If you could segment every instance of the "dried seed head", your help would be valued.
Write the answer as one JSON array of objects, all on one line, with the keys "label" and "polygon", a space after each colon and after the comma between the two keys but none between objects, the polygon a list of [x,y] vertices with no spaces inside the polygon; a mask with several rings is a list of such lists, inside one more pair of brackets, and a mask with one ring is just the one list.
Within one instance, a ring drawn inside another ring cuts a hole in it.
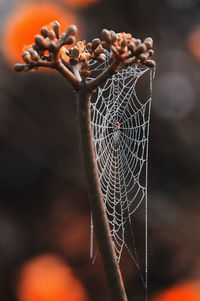
[{"label": "dried seed head", "polygon": [[[131,34],[128,34],[124,32],[120,33],[103,29],[102,32],[103,42],[98,38],[92,40],[92,42],[87,44],[88,51],[86,50],[85,41],[80,41],[75,44],[76,46],[72,45],[76,41],[75,36],[77,33],[77,27],[74,25],[70,25],[65,32],[60,37],[60,24],[56,21],[55,21],[41,28],[41,35],[35,35],[35,44],[27,46],[22,56],[26,64],[17,64],[15,67],[16,72],[34,70],[40,66],[54,66],[58,63],[57,56],[58,54],[61,59],[61,63],[69,63],[64,65],[71,71],[70,65],[79,64],[81,69],[80,73],[83,78],[87,78],[90,74],[89,60],[92,59],[102,62],[106,61],[105,49],[108,49],[112,53],[109,60],[109,64],[116,60],[116,63],[113,68],[111,74],[115,73],[121,68],[126,67],[136,62],[144,64],[150,67],[154,67],[156,65],[154,61],[149,59],[154,53],[152,49],[153,45],[153,39],[147,37],[142,44],[140,39],[134,39]],[[71,46],[69,51],[62,47],[67,44]],[[52,65],[47,62],[52,62]]]}]

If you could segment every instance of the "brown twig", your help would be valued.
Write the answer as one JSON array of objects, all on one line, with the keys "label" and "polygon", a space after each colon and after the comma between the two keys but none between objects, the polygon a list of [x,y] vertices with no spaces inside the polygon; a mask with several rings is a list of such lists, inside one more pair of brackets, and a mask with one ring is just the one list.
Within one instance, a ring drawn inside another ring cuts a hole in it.
[{"label": "brown twig", "polygon": [[103,262],[105,271],[109,285],[111,293],[112,300],[119,301],[127,301],[127,299],[121,275],[115,254],[106,214],[98,177],[93,144],[91,137],[92,137],[91,129],[90,108],[90,102],[91,94],[85,86],[79,91],[78,98],[78,111],[80,131],[81,145],[81,151],[83,159],[89,195],[95,231],[96,236]]},{"label": "brown twig", "polygon": [[[152,38],[146,38],[143,43],[138,39],[134,39],[130,34],[122,33],[116,34],[115,32],[103,29],[102,34],[103,40],[96,38],[86,46],[85,43],[80,41],[75,44],[75,37],[77,33],[77,28],[73,25],[69,26],[65,33],[60,36],[60,27],[59,23],[55,21],[48,26],[41,28],[41,35],[35,36],[35,44],[27,47],[22,55],[25,63],[15,65],[16,72],[29,71],[41,67],[45,67],[57,69],[72,85],[74,89],[78,92],[78,111],[80,132],[81,148],[85,170],[95,230],[96,235],[113,301],[127,301],[125,290],[118,264],[116,258],[103,201],[97,170],[91,130],[90,107],[90,101],[92,93],[106,80],[119,70],[135,63],[145,64],[149,67],[154,67],[155,63],[151,58],[154,53],[152,49],[153,43]],[[91,73],[89,63],[91,59],[102,62],[106,61],[105,50],[109,51],[111,56],[108,68],[92,80],[87,80]],[[65,45],[72,45],[68,51]]]}]

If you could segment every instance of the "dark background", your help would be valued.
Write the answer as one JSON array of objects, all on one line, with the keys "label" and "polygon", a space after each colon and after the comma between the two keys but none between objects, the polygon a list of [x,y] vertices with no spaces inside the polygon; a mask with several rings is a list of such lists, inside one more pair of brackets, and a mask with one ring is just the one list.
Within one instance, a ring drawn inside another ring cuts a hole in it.
[{"label": "dark background", "polygon": [[[39,301],[52,300],[47,296],[34,298],[35,289],[31,276],[23,272],[25,267],[32,262],[39,266],[41,262],[36,258],[47,258],[61,260],[59,265],[71,267],[76,278],[73,280],[82,283],[90,301],[110,300],[99,254],[94,265],[90,263],[89,255],[90,225],[90,212],[79,151],[76,110],[76,97],[67,81],[55,72],[42,71],[26,74],[15,74],[12,70],[12,65],[20,55],[17,49],[25,31],[29,29],[20,17],[18,21],[12,16],[24,7],[24,1],[0,0],[1,45],[0,68],[0,300]],[[196,0],[158,0],[154,1],[142,0],[117,0],[81,1],[75,6],[67,0],[63,1],[28,1],[33,3],[58,6],[66,16],[73,14],[81,28],[80,39],[90,40],[100,34],[102,28],[112,29],[118,32],[130,32],[141,40],[150,35],[154,39],[155,57],[157,64],[156,77],[153,86],[153,101],[150,134],[149,159],[149,292],[151,297],[164,290],[170,290],[172,286],[194,283],[194,293],[199,289],[200,245],[199,229],[200,225],[200,138],[200,100],[200,2]],[[129,300],[144,301],[144,292],[132,261],[124,254],[121,265],[128,293]],[[8,44],[7,37],[15,32],[16,24],[21,27],[21,37],[19,32],[12,44]],[[70,295],[58,300],[86,300],[80,295],[80,299],[70,299]],[[38,279],[44,277],[38,266]],[[23,297],[23,291],[28,290],[28,297]],[[170,296],[167,300],[179,300]],[[26,279],[30,276],[27,286]],[[34,20],[32,26],[35,35],[34,26]],[[193,300],[200,300],[200,296]]]}]

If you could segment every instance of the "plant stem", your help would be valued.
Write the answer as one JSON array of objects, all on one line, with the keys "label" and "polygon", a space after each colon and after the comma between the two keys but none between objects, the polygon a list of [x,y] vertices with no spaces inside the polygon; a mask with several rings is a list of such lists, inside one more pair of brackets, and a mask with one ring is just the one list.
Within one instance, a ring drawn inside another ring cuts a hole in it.
[{"label": "plant stem", "polygon": [[93,219],[96,238],[98,243],[105,271],[111,294],[111,299],[114,301],[128,301],[126,294],[118,263],[116,257],[114,247],[110,233],[110,230],[104,206],[97,169],[92,138],[91,126],[90,109],[90,103],[91,93],[85,85],[78,91],[78,112],[80,129],[81,151],[83,158],[83,162],[85,170],[87,183]]}]

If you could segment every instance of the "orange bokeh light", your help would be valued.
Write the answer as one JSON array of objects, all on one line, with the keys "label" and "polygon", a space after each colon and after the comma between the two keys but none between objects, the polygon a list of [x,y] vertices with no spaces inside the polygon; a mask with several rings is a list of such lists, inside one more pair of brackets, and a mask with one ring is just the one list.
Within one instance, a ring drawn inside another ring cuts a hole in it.
[{"label": "orange bokeh light", "polygon": [[33,259],[22,267],[20,274],[19,283],[17,292],[19,301],[81,301],[87,301],[88,299],[87,295],[82,285],[78,279],[73,275],[72,271],[65,263],[61,258],[53,255],[49,255],[45,254],[40,256]]},{"label": "orange bokeh light", "polygon": [[187,45],[189,50],[193,57],[195,57],[199,62],[200,60],[200,25],[199,25],[193,29],[190,33],[187,39]]},{"label": "orange bokeh light", "polygon": [[200,299],[200,283],[199,285],[196,283],[188,283],[177,286],[175,286],[164,292],[156,296],[152,301],[199,301]]},{"label": "orange bokeh light", "polygon": [[63,2],[74,8],[88,7],[89,6],[92,4],[99,2],[101,1],[99,0],[60,0]]},{"label": "orange bokeh light", "polygon": [[33,44],[35,35],[40,33],[41,27],[55,20],[59,22],[61,26],[61,32],[65,31],[70,24],[74,24],[78,25],[79,21],[77,16],[69,11],[64,10],[58,5],[52,3],[46,2],[41,2],[25,4],[23,1],[22,3],[17,5],[12,14],[8,17],[4,27],[3,37],[2,44],[3,52],[8,62],[12,65],[18,62],[22,62],[21,56],[24,45]]}]

